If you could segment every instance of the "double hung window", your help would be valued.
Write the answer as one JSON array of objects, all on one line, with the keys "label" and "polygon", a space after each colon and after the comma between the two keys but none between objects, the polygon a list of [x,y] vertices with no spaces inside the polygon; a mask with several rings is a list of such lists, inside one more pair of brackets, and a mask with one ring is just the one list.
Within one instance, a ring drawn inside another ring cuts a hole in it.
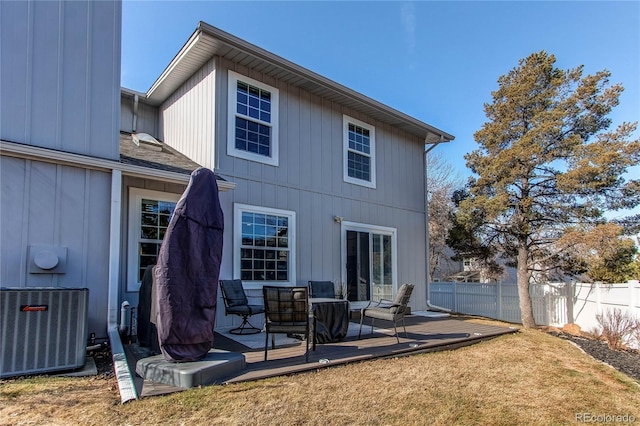
[{"label": "double hung window", "polygon": [[229,70],[228,97],[229,101],[228,110],[228,132],[227,151],[229,155],[275,166],[278,166],[278,107],[279,91],[275,88]]},{"label": "double hung window", "polygon": [[375,155],[375,127],[345,115],[343,118],[343,126],[344,170],[344,181],[350,183],[365,186],[371,188],[376,188]]},{"label": "double hung window", "polygon": [[140,189],[136,188],[130,188],[129,206],[128,269],[127,291],[135,291],[139,289],[147,265],[154,265],[157,261],[157,256],[172,215],[180,195]]},{"label": "double hung window", "polygon": [[263,283],[268,282],[295,283],[295,262],[294,258],[295,236],[295,212],[238,204],[234,205],[234,236],[235,240],[234,249],[234,276],[239,278],[248,283],[253,282]]}]

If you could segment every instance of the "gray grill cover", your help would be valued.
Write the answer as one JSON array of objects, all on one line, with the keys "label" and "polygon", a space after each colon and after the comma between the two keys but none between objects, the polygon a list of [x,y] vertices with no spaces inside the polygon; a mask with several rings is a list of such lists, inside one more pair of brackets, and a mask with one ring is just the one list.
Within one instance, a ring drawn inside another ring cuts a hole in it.
[{"label": "gray grill cover", "polygon": [[177,204],[161,246],[155,271],[157,291],[157,319],[158,339],[163,356],[167,361],[184,362],[199,360],[207,354],[213,343],[213,332],[216,310],[219,273],[222,253],[224,220],[219,200],[216,178],[211,169],[199,168],[193,172],[188,186]]}]

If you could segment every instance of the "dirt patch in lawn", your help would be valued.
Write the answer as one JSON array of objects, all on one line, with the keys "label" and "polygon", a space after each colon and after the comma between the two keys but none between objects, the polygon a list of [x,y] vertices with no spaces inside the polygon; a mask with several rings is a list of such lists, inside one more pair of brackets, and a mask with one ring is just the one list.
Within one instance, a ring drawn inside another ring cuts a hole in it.
[{"label": "dirt patch in lawn", "polygon": [[635,379],[640,383],[640,350],[611,350],[605,341],[592,338],[574,333],[568,333],[561,331],[550,331],[550,334],[571,341],[592,357],[609,365],[619,371]]}]

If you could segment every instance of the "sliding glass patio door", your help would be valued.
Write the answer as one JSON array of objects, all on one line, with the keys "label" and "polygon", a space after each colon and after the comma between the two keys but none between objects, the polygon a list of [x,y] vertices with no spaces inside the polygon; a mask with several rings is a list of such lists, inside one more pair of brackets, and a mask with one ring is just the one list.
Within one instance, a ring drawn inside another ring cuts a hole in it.
[{"label": "sliding glass patio door", "polygon": [[359,301],[370,300],[371,289],[370,270],[369,241],[369,234],[365,232],[361,232],[348,230],[346,233],[346,241],[347,261],[346,265],[347,277],[347,290],[348,300],[353,301]]},{"label": "sliding glass patio door", "polygon": [[392,299],[395,288],[396,272],[396,230],[392,228],[386,228],[346,223],[343,230],[343,250],[346,267],[345,271],[348,299],[354,302],[371,300]]}]

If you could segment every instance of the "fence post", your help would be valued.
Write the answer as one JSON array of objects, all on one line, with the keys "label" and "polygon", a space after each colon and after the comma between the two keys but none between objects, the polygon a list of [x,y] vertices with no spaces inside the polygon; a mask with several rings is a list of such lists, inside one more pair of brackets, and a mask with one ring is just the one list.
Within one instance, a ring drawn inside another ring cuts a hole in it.
[{"label": "fence post", "polygon": [[[636,304],[640,305],[640,286],[639,288],[640,280],[628,280],[629,290],[629,312],[634,316],[640,317],[640,310],[635,306]],[[636,302],[636,295],[639,298]]]},{"label": "fence post", "polygon": [[458,312],[457,305],[458,305],[457,301],[458,297],[457,287],[457,283],[455,280],[453,283],[453,310],[454,312]]},{"label": "fence post", "polygon": [[596,315],[598,315],[602,313],[601,304],[601,289],[600,285],[601,283],[596,281],[594,284],[595,293],[596,301]]},{"label": "fence post", "polygon": [[550,325],[550,321],[551,315],[550,316],[551,304],[551,284],[546,284],[542,286],[543,296],[543,319],[544,325]]},{"label": "fence post", "polygon": [[566,323],[575,323],[574,315],[575,293],[576,283],[572,281],[566,285],[565,290],[566,309],[567,309],[566,315],[567,315],[566,319]]},{"label": "fence post", "polygon": [[502,320],[503,311],[502,304],[502,282],[498,281],[496,286],[497,290],[497,305],[496,303],[497,309],[497,314],[496,318],[500,320]]}]

